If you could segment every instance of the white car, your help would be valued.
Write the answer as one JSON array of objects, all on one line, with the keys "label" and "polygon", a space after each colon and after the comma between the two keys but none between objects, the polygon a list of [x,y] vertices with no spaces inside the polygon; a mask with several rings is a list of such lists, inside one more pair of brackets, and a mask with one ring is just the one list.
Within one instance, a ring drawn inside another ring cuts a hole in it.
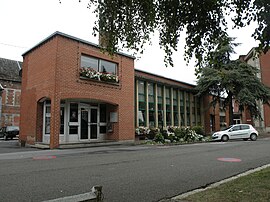
[{"label": "white car", "polygon": [[258,132],[252,125],[248,124],[235,124],[237,125],[232,125],[225,129],[221,131],[216,132],[212,135],[212,139],[215,140],[220,140],[225,142],[229,140],[230,139],[242,139],[247,140],[249,139],[253,141],[256,141],[258,136]]}]

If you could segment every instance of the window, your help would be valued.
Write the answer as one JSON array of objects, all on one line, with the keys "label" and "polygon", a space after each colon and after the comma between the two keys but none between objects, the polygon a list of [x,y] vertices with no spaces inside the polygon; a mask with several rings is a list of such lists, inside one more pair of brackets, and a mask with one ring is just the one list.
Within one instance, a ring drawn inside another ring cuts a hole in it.
[{"label": "window", "polygon": [[116,75],[116,64],[114,63],[102,60],[100,60],[100,72],[104,73],[108,73]]},{"label": "window", "polygon": [[155,126],[155,106],[154,91],[154,84],[152,83],[148,83],[148,104],[149,112],[148,110],[149,114],[149,126]]},{"label": "window", "polygon": [[65,119],[64,116],[65,118],[65,108],[66,107],[62,106],[60,108],[60,134],[64,134]]},{"label": "window", "polygon": [[159,127],[163,126],[163,87],[161,86],[157,86],[157,94],[158,110],[158,125]]},{"label": "window", "polygon": [[200,125],[201,125],[201,104],[200,106],[201,101],[199,97],[198,96],[196,100],[197,106],[196,105],[197,109],[197,124]]},{"label": "window", "polygon": [[107,131],[107,108],[106,104],[100,104],[100,133],[104,133],[104,135]]},{"label": "window", "polygon": [[[70,107],[69,122],[72,123],[77,123],[78,121],[78,104],[76,103],[70,103]],[[70,124],[69,127],[69,134],[78,134],[78,125],[76,125]]]},{"label": "window", "polygon": [[181,91],[180,94],[180,109],[181,121],[181,125],[184,126],[185,126],[185,113],[184,98],[184,92]]},{"label": "window", "polygon": [[14,105],[19,106],[20,104],[21,91],[15,91],[15,99],[14,97],[15,101],[14,99]]},{"label": "window", "polygon": [[178,93],[176,89],[174,89],[173,92],[173,112],[174,116],[173,114],[174,118],[174,126],[178,126]]},{"label": "window", "polygon": [[170,88],[166,88],[166,122],[167,126],[170,126],[171,124],[171,97]]},{"label": "window", "polygon": [[241,130],[245,130],[249,129],[249,125],[241,125]]},{"label": "window", "polygon": [[85,56],[81,56],[81,67],[90,68],[95,69],[93,70],[99,71],[98,64],[98,59],[97,59],[90,57]]},{"label": "window", "polygon": [[50,134],[50,124],[51,110],[51,106],[49,105],[45,105],[45,134]]},{"label": "window", "polygon": [[234,126],[232,129],[232,131],[236,131],[240,130],[240,126]]},{"label": "window", "polygon": [[145,126],[146,123],[145,122],[146,105],[145,86],[145,82],[143,81],[138,81],[138,89],[139,103],[139,107],[138,116],[139,122],[139,126]]},{"label": "window", "polygon": [[78,122],[78,104],[76,103],[71,103],[70,106],[70,122]]},{"label": "window", "polygon": [[190,99],[190,95],[188,92],[186,95],[186,113],[187,121],[186,119],[187,123],[186,121],[188,127],[189,126],[191,125],[190,116],[190,105],[191,107]]},{"label": "window", "polygon": [[82,55],[81,57],[81,61],[80,76],[84,77],[85,78],[95,79],[96,80],[110,82],[118,82],[117,71],[117,64],[115,63],[96,58]]},{"label": "window", "polygon": [[196,116],[195,112],[196,104],[195,99],[196,99],[194,95],[192,93],[191,96],[191,100],[192,98],[191,104],[192,118],[192,125],[195,126],[196,124]]}]

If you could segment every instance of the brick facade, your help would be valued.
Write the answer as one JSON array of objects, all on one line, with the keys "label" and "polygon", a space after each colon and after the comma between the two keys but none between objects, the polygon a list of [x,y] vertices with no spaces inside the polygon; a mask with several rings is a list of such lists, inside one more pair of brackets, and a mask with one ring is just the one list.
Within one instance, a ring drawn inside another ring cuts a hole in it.
[{"label": "brick facade", "polygon": [[22,63],[17,61],[1,58],[0,59],[0,113],[0,127],[5,126],[19,126],[20,114],[20,107],[21,87],[21,79],[19,75]]},{"label": "brick facade", "polygon": [[[269,51],[265,53],[258,54],[255,49],[256,48],[252,48],[247,55],[244,55],[240,56],[240,59],[255,67],[259,70],[258,76],[263,84],[270,88],[270,51]],[[270,132],[270,116],[269,118],[270,111],[270,107],[267,105],[262,105],[262,103],[259,103],[259,105],[262,117],[262,120],[253,120],[254,123],[257,128],[265,131]],[[250,118],[251,117],[247,118],[250,119]]]},{"label": "brick facade", "polygon": [[[42,104],[44,100],[50,100],[51,105],[50,120],[50,148],[56,148],[59,146],[60,114],[60,109],[61,101],[66,100],[80,100],[99,103],[105,103],[109,106],[108,113],[112,112],[116,112],[118,116],[118,122],[113,124],[113,133],[106,138],[117,141],[124,140],[134,140],[134,58],[123,54],[117,54],[112,57],[102,53],[97,45],[57,32],[24,54],[23,70],[22,75],[22,91],[21,108],[20,139],[30,144],[33,144],[38,141],[42,141],[42,126],[43,108]],[[91,80],[81,79],[79,72],[81,55],[85,55],[116,63],[118,67],[118,71],[119,83],[114,84]]]}]

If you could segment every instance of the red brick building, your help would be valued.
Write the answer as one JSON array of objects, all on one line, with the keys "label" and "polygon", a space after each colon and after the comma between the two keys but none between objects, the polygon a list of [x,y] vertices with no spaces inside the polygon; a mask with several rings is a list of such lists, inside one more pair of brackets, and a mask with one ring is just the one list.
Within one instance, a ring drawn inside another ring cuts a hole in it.
[{"label": "red brick building", "polygon": [[56,32],[23,54],[24,60],[23,64],[22,79],[21,117],[20,122],[20,140],[30,144],[41,142],[50,145],[50,148],[56,148],[61,144],[73,142],[115,140],[118,141],[134,141],[134,97],[134,58],[126,54],[118,53],[113,57],[103,54],[98,46],[83,40],[58,32]]},{"label": "red brick building", "polygon": [[[255,49],[256,48],[252,48],[248,53],[247,55],[240,56],[241,60],[242,59],[249,64],[255,67],[259,70],[258,76],[261,80],[261,82],[270,88],[270,51],[268,51],[265,55],[264,53],[258,54]],[[263,120],[253,120],[256,127],[266,131],[270,133],[270,107],[266,105],[262,105],[262,103],[259,103],[261,113]]]},{"label": "red brick building", "polygon": [[[56,32],[23,54],[22,88],[20,130],[20,140],[29,144],[41,143],[46,144],[53,148],[57,148],[61,144],[108,141],[135,141],[135,126],[154,127],[178,126],[182,127],[203,126],[206,134],[225,128],[229,124],[228,111],[222,108],[222,103],[218,103],[215,107],[209,106],[209,97],[201,98],[196,96],[194,88],[196,86],[139,70],[134,70],[134,57],[121,53],[116,53],[113,57],[102,53],[99,46],[63,33]],[[253,123],[251,117],[245,112],[240,111],[235,103],[234,108],[234,123]],[[265,74],[262,78],[263,82],[269,85],[267,78],[268,58],[263,56],[260,60],[261,71]],[[270,126],[268,116],[264,120],[266,127]],[[269,112],[269,108],[263,108],[264,116]],[[246,55],[244,59],[248,62],[250,56]]]},{"label": "red brick building", "polygon": [[20,114],[20,106],[21,86],[21,82],[20,71],[22,66],[22,62],[1,58],[0,59],[0,126],[19,126]]}]

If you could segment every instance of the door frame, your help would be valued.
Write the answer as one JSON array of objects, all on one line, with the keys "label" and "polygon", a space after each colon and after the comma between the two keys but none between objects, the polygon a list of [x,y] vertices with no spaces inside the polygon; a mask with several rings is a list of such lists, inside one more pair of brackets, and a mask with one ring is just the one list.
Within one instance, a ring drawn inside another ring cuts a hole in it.
[{"label": "door frame", "polygon": [[[94,141],[99,139],[99,124],[100,126],[99,119],[99,104],[96,106],[92,106],[89,104],[80,103],[78,109],[79,107],[79,115],[80,113],[79,120],[79,128],[78,135],[79,141]],[[88,111],[88,138],[86,139],[81,139],[81,112],[82,108]],[[97,111],[97,123],[93,123],[97,125],[97,138],[92,138],[91,140],[91,111],[92,109],[96,109]]]}]

